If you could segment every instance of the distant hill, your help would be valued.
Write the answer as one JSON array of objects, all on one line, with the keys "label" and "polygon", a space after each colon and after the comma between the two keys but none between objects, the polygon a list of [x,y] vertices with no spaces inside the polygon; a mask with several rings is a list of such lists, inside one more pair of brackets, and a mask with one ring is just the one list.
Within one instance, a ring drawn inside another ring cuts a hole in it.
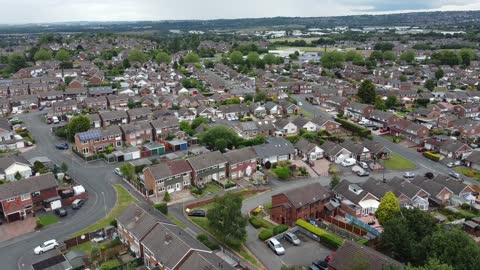
[{"label": "distant hill", "polygon": [[281,26],[299,28],[318,28],[346,26],[351,27],[382,26],[433,26],[456,27],[461,28],[465,26],[479,25],[480,21],[480,11],[451,11],[447,12],[424,12],[378,15],[364,15],[321,17],[284,17],[241,19],[202,20],[160,21],[118,22],[85,22],[42,24],[10,25],[0,25],[0,33],[25,33],[48,32],[120,32],[150,30],[167,31],[172,29],[181,30],[200,30],[204,31],[211,30],[245,29],[260,28],[271,28],[275,26]]}]

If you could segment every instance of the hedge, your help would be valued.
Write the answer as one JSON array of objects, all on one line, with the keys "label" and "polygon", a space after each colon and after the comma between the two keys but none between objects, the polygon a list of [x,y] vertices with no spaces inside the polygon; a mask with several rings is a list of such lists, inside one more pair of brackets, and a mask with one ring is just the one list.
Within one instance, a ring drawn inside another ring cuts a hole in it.
[{"label": "hedge", "polygon": [[435,161],[439,161],[441,157],[440,155],[432,152],[430,152],[426,151],[428,152],[423,152],[423,156],[431,160]]},{"label": "hedge", "polygon": [[154,208],[158,210],[164,214],[167,215],[168,213],[168,207],[166,203],[158,203],[160,204],[156,204],[155,203]]},{"label": "hedge", "polygon": [[344,128],[361,137],[368,138],[371,134],[371,130],[363,127],[354,123],[350,122],[350,121],[339,118],[336,118],[335,121],[341,124]]},{"label": "hedge", "polygon": [[277,235],[284,232],[288,230],[288,226],[283,224],[279,225],[278,225],[273,228],[273,234],[276,235]]},{"label": "hedge", "polygon": [[273,237],[273,231],[269,229],[265,229],[261,231],[258,237],[259,237],[260,240],[264,241],[272,237]]},{"label": "hedge", "polygon": [[199,234],[197,237],[197,241],[198,240],[206,246],[211,250],[216,250],[220,248],[218,244],[210,241],[207,235],[203,234]]},{"label": "hedge", "polygon": [[296,221],[296,225],[305,229],[316,235],[320,238],[321,242],[333,249],[337,249],[342,245],[344,240],[341,238],[335,235],[329,233],[303,220],[300,219]]},{"label": "hedge", "polygon": [[257,229],[262,227],[266,229],[273,229],[274,225],[266,220],[265,220],[262,218],[255,217],[251,217],[249,220],[253,227],[257,228]]}]

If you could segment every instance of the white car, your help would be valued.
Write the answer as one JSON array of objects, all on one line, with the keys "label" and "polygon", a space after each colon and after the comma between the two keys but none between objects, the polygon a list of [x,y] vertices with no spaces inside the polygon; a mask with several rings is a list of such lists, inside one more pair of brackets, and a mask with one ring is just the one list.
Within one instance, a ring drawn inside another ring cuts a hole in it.
[{"label": "white car", "polygon": [[288,232],[286,234],[285,232],[284,238],[291,243],[297,246],[301,244],[301,241],[294,233]]},{"label": "white car", "polygon": [[352,158],[346,158],[348,159],[344,159],[341,163],[342,166],[347,167],[352,166],[356,164],[356,159]]},{"label": "white car", "polygon": [[285,253],[285,249],[281,244],[276,238],[271,238],[267,240],[268,247],[269,246],[277,255],[281,255]]},{"label": "white car", "polygon": [[59,246],[58,242],[54,239],[47,241],[42,244],[43,245],[37,246],[34,250],[34,254],[38,255],[56,248]]},{"label": "white car", "polygon": [[302,102],[298,102],[298,106],[302,106],[303,105]]},{"label": "white car", "polygon": [[412,172],[405,172],[403,175],[404,178],[409,179],[415,178],[416,174]]},{"label": "white car", "polygon": [[115,168],[114,171],[114,173],[120,176],[122,176],[122,174],[120,170],[120,168]]}]

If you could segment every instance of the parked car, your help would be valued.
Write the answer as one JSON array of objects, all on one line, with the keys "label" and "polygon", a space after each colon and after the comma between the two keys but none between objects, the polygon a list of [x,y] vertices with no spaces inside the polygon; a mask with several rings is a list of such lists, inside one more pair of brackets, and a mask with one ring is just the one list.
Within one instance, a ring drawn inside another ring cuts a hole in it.
[{"label": "parked car", "polygon": [[301,241],[294,233],[288,232],[286,234],[285,232],[284,238],[291,243],[297,246],[301,244]]},{"label": "parked car", "polygon": [[342,166],[347,167],[352,166],[356,164],[356,160],[353,158],[348,158],[344,160],[341,163]]},{"label": "parked car", "polygon": [[427,149],[422,147],[418,147],[420,148],[417,148],[417,152],[423,153],[423,152],[427,151]]},{"label": "parked car", "polygon": [[378,126],[375,126],[371,129],[375,131],[379,130],[379,127]]},{"label": "parked car", "polygon": [[204,210],[200,210],[201,209],[197,210],[189,211],[188,216],[197,217],[206,217],[206,212]]},{"label": "parked car", "polygon": [[72,209],[76,210],[81,208],[84,205],[85,201],[86,200],[81,199],[77,199],[73,201],[71,206],[72,208]]},{"label": "parked car", "polygon": [[118,176],[122,176],[122,174],[120,168],[118,168],[118,167],[114,169],[114,173],[118,175]]},{"label": "parked car", "polygon": [[267,245],[278,255],[286,254],[285,253],[285,249],[281,244],[276,238],[271,238],[267,240]]},{"label": "parked car", "polygon": [[380,128],[380,133],[387,133],[388,131],[388,129],[386,128],[382,128],[381,130]]},{"label": "parked car", "polygon": [[61,150],[68,150],[69,148],[69,147],[68,143],[63,143],[59,144],[55,144],[56,149]]},{"label": "parked car", "polygon": [[55,210],[55,214],[60,217],[64,217],[68,215],[68,213],[66,209],[64,208],[58,208],[56,209]]},{"label": "parked car", "polygon": [[403,175],[404,178],[409,179],[415,178],[416,174],[415,176],[415,173],[411,172],[405,172]]},{"label": "parked car", "polygon": [[314,264],[318,269],[323,270],[327,270],[328,268],[328,263],[324,261],[320,260],[319,261],[313,262],[313,266]]},{"label": "parked car", "polygon": [[91,240],[91,242],[98,243],[105,241],[105,237],[103,236],[98,236],[94,238]]},{"label": "parked car", "polygon": [[38,255],[48,251],[56,248],[59,246],[58,242],[54,239],[53,239],[45,242],[41,245],[34,248],[34,254]]},{"label": "parked car", "polygon": [[357,174],[357,176],[361,177],[365,177],[370,175],[370,173],[368,171],[364,170],[360,171],[358,171]]},{"label": "parked car", "polygon": [[52,124],[53,122],[52,118],[48,118],[47,120],[47,124]]},{"label": "parked car", "polygon": [[361,165],[359,166],[366,170],[370,169],[369,168],[368,164],[365,162],[360,162],[357,164]]},{"label": "parked car", "polygon": [[462,177],[459,173],[455,172],[450,172],[448,175],[452,178],[459,180],[463,179],[462,178]]},{"label": "parked car", "polygon": [[460,160],[456,160],[455,162],[454,160],[454,165],[457,166],[463,165],[461,164],[464,163]]}]

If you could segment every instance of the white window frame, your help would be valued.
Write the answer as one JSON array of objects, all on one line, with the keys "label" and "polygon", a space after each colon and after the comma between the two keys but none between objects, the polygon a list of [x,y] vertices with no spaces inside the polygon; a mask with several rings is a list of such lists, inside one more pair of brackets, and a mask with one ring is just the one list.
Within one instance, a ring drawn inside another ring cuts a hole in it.
[{"label": "white window frame", "polygon": [[31,199],[31,195],[29,194],[22,194],[21,197],[21,201],[26,201],[30,199]]}]

